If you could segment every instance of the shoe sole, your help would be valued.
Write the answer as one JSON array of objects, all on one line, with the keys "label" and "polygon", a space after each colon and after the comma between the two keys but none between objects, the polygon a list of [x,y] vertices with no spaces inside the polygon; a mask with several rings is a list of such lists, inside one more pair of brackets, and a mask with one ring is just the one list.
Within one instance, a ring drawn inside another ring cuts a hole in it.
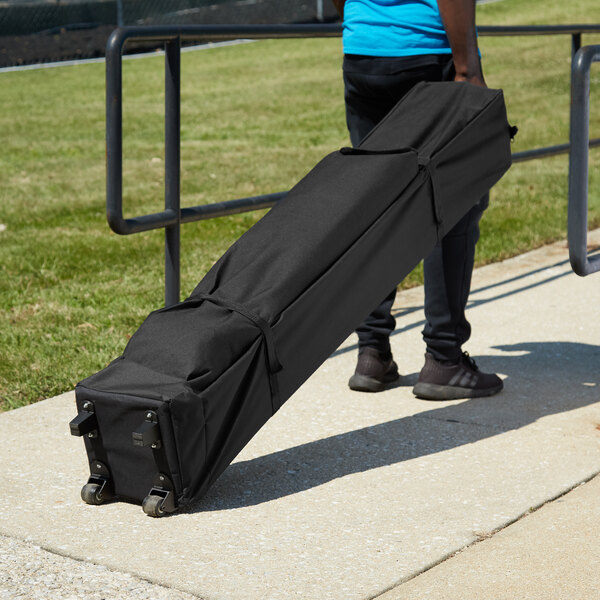
[{"label": "shoe sole", "polygon": [[369,392],[373,393],[383,391],[387,384],[391,383],[399,379],[399,373],[386,376],[383,381],[363,375],[355,374],[351,377],[348,384],[350,389],[354,391]]},{"label": "shoe sole", "polygon": [[449,400],[470,398],[485,397],[495,395],[503,389],[503,384],[491,388],[483,389],[478,389],[458,387],[424,383],[417,383],[413,389],[413,394],[418,398],[428,400]]}]

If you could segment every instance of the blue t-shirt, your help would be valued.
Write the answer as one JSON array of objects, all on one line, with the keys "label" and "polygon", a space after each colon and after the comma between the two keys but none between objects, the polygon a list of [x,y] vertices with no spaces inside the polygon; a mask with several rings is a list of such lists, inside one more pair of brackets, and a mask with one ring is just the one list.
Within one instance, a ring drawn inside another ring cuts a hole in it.
[{"label": "blue t-shirt", "polygon": [[438,7],[437,0],[346,0],[344,10],[343,45],[345,54],[394,57],[430,54],[450,54],[451,50]]}]

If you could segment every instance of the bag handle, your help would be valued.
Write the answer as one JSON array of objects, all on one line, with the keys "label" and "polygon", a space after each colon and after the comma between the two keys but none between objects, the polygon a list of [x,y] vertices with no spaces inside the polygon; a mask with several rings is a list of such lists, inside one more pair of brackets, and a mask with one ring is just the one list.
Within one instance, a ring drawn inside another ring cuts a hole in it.
[{"label": "bag handle", "polygon": [[344,155],[384,155],[401,154],[411,152],[416,153],[419,166],[425,169],[431,182],[432,189],[434,218],[436,222],[438,241],[444,236],[443,225],[443,213],[440,198],[440,188],[434,163],[429,156],[425,156],[420,154],[417,149],[408,146],[399,148],[383,150],[373,150],[359,147],[355,148],[349,147],[344,147],[340,149],[340,153]]},{"label": "bag handle", "polygon": [[358,147],[342,147],[339,152],[344,155],[384,155],[401,154],[411,152],[418,153],[416,149],[412,147],[405,147],[390,149],[376,150]]}]

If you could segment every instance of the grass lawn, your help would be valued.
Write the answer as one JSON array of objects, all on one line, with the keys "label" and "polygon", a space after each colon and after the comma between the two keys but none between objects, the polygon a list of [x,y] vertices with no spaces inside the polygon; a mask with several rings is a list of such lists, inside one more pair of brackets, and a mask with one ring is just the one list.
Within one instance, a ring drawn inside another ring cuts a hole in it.
[{"label": "grass lawn", "polygon": [[[163,231],[120,237],[110,232],[104,218],[104,64],[92,64],[0,74],[0,129],[3,133],[0,151],[0,223],[6,227],[0,234],[0,411],[27,404],[71,389],[78,380],[96,371],[122,352],[127,339],[149,312],[163,302]],[[182,204],[187,206],[288,189],[325,154],[347,143],[341,74],[341,39],[269,41],[185,53],[182,57]],[[520,129],[514,151],[568,140],[570,38],[566,36],[480,39],[488,85],[505,89],[510,118]],[[478,254],[479,265],[504,258],[566,236],[567,156],[515,165],[493,192],[492,204],[483,221]],[[124,203],[127,216],[161,210],[163,182],[163,59],[159,56],[124,62]],[[183,226],[182,230],[182,295],[186,295],[225,249],[261,216],[258,212]],[[547,3],[542,0],[506,0],[479,7],[479,24],[600,23],[596,0]],[[590,225],[600,226],[600,150],[593,150],[590,167]],[[600,136],[600,77],[596,66],[592,72],[592,136]],[[422,280],[419,268],[402,285],[414,285]],[[600,43],[600,36],[584,36],[584,44]]]}]

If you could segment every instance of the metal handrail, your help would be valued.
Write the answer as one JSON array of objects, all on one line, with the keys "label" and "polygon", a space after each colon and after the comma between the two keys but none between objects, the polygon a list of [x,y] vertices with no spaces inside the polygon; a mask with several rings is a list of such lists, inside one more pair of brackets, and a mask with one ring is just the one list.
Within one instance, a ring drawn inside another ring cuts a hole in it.
[{"label": "metal handrail", "polygon": [[588,203],[588,165],[589,141],[589,114],[590,74],[592,62],[600,62],[600,45],[582,47],[576,54],[572,63],[571,86],[570,141],[568,221],[568,236],[570,260],[574,272],[581,276],[585,276],[600,270],[600,255],[589,256],[587,249]]},{"label": "metal handrail", "polygon": [[600,24],[566,24],[564,25],[536,25],[514,26],[510,25],[504,26],[478,26],[477,30],[480,35],[493,36],[550,35],[564,35],[562,34],[574,35],[600,33]]},{"label": "metal handrail", "polygon": [[[108,39],[106,53],[106,71],[107,217],[111,230],[124,235],[165,227],[165,304],[170,305],[179,301],[180,291],[179,260],[180,225],[184,223],[271,207],[288,193],[282,192],[192,207],[180,208],[180,54],[182,41],[202,42],[241,39],[275,39],[341,37],[342,24],[309,25],[197,25],[130,27],[116,29]],[[132,39],[140,42],[159,41],[165,44],[165,211],[124,219],[122,205],[122,58],[124,46]],[[572,35],[572,55],[580,49],[582,34],[600,33],[600,25],[484,26],[477,27],[480,36]],[[513,161],[517,162],[569,152],[570,144],[535,149],[513,154]],[[589,141],[590,146],[600,145],[600,138]]]}]

